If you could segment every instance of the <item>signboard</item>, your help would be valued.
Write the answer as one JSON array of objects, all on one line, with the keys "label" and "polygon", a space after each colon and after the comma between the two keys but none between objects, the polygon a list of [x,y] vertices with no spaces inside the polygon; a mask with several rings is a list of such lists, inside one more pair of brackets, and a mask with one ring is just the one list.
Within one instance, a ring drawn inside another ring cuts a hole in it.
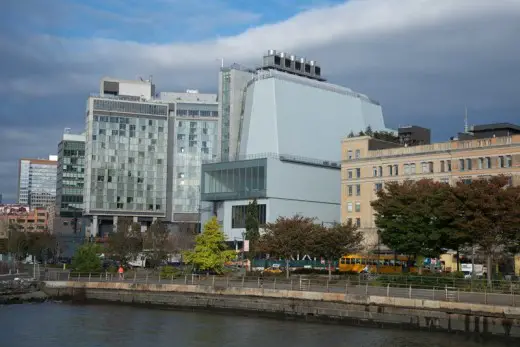
[{"label": "signboard", "polygon": [[249,252],[249,240],[244,240],[243,248],[243,252]]}]

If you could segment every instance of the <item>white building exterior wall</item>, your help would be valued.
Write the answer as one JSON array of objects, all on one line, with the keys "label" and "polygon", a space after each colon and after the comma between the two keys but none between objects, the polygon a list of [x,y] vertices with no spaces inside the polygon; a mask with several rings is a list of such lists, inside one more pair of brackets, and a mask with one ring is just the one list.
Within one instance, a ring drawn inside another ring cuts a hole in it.
[{"label": "white building exterior wall", "polygon": [[242,124],[240,143],[240,154],[244,156],[270,152],[335,161],[340,160],[341,152],[339,144],[342,138],[351,131],[358,132],[370,125],[374,131],[386,129],[383,119],[381,106],[371,101],[367,97],[344,88],[323,82],[314,81],[295,76],[288,77],[286,73],[270,72],[263,77],[258,79],[247,88],[244,117]]}]

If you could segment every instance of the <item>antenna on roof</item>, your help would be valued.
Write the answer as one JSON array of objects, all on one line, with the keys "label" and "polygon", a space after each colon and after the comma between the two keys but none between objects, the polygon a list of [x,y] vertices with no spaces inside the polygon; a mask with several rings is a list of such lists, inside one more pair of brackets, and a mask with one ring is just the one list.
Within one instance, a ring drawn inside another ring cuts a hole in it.
[{"label": "antenna on roof", "polygon": [[464,127],[464,132],[467,133],[468,133],[469,129],[468,120],[468,115],[467,108],[465,105],[465,110]]}]

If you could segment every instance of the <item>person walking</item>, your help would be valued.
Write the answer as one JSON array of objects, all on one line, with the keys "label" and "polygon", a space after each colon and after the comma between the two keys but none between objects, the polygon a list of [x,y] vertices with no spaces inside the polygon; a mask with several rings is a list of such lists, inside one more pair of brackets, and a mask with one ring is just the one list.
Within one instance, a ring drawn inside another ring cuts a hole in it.
[{"label": "person walking", "polygon": [[124,280],[124,270],[122,265],[120,265],[118,269],[119,277],[120,280]]}]

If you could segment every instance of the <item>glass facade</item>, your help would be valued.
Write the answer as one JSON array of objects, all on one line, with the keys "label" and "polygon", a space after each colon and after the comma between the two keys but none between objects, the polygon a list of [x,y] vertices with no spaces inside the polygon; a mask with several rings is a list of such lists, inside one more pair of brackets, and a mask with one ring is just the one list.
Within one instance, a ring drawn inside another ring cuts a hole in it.
[{"label": "glass facade", "polygon": [[[246,228],[246,221],[247,209],[248,205],[236,205],[232,207],[231,226],[233,228]],[[265,204],[258,204],[258,217],[260,226],[266,224],[266,216],[267,210]]]},{"label": "glass facade", "polygon": [[[173,155],[174,175],[173,180],[174,184],[173,205],[173,209],[174,213],[198,213],[200,204],[201,166],[203,162],[213,159],[217,155],[218,125],[218,121],[200,120],[185,120],[177,119],[175,129],[175,152]],[[215,110],[206,112],[218,112]]]},{"label": "glass facade", "polygon": [[39,207],[46,207],[49,205],[54,205],[56,200],[56,188],[57,166],[57,162],[53,161],[45,160],[24,159],[20,161],[20,169],[18,203],[26,205],[32,208]]},{"label": "glass facade", "polygon": [[239,199],[262,198],[266,197],[266,183],[267,159],[256,159],[249,160],[210,164],[204,164],[202,167],[202,200],[208,201],[223,200]]},{"label": "glass facade", "polygon": [[222,160],[226,160],[229,158],[230,146],[230,119],[231,105],[230,94],[231,78],[231,74],[230,70],[224,70],[221,74],[221,84],[222,82],[221,91],[221,133],[221,156]]},{"label": "glass facade", "polygon": [[56,196],[56,213],[62,217],[76,217],[81,215],[83,208],[84,178],[85,174],[85,141],[76,141],[62,140],[58,147],[58,158]]},{"label": "glass facade", "polygon": [[142,103],[93,99],[93,114],[88,116],[86,153],[88,160],[86,180],[85,208],[88,213],[106,213],[163,216],[166,210],[166,175],[167,171],[168,105],[164,104]]}]

